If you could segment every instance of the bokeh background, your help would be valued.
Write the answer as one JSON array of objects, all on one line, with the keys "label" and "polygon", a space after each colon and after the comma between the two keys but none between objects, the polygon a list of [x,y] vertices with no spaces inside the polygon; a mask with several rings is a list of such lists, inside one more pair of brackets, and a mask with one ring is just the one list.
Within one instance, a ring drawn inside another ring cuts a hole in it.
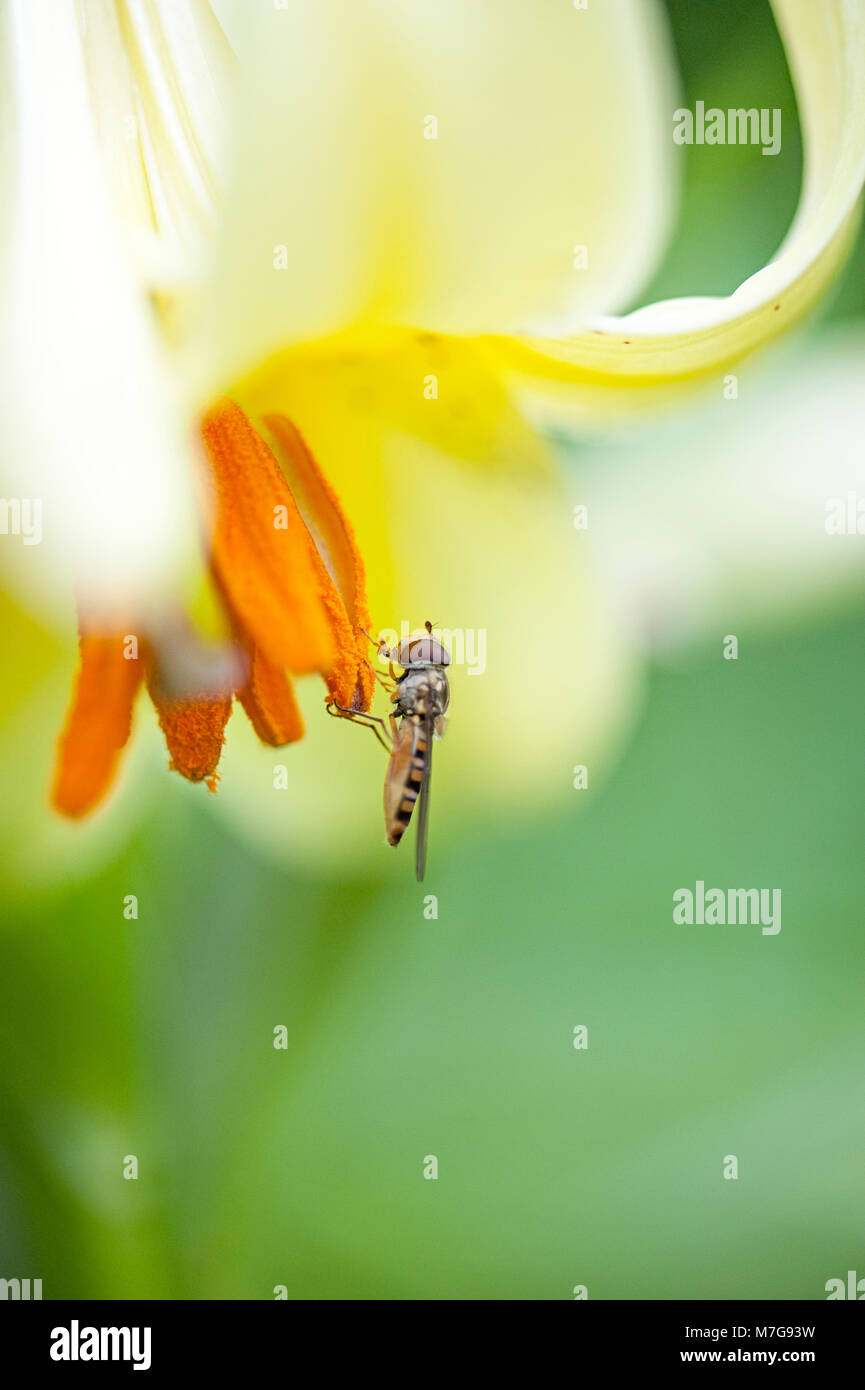
[{"label": "bokeh background", "polygon": [[[571,499],[590,505],[590,531],[578,536],[610,591],[638,673],[610,764],[580,792],[570,786],[582,747],[562,748],[561,791],[507,804],[493,822],[459,815],[458,772],[438,748],[430,877],[420,891],[407,852],[383,850],[377,817],[383,760],[369,739],[370,823],[355,830],[362,854],[280,860],[271,844],[175,777],[135,778],[135,767],[165,765],[151,711],[142,707],[127,781],[85,840],[27,835],[14,796],[0,815],[5,850],[0,975],[0,1276],[42,1277],[45,1297],[270,1299],[279,1284],[295,1299],[566,1299],[583,1283],[592,1299],[823,1298],[826,1280],[863,1266],[865,1116],[862,875],[865,538],[825,536],[824,500],[862,484],[860,382],[865,361],[865,240],[817,318],[762,362],[743,365],[735,406],[715,393],[662,417],[555,441]],[[770,9],[760,0],[668,0],[687,103],[783,108],[783,153],[769,160],[753,147],[683,149],[683,215],[663,265],[641,299],[730,291],[778,246],[795,208],[802,163],[794,99]],[[35,739],[50,755],[74,662],[74,638],[30,615],[11,591],[3,599],[0,769],[8,789],[37,779],[25,755]],[[711,885],[781,887],[784,928],[773,938],[752,927],[673,927],[672,892],[701,878]],[[496,680],[533,681],[543,722],[544,673],[523,671],[515,656],[478,679],[496,721]],[[500,728],[499,758],[519,758],[520,727]],[[722,660],[723,637],[738,635],[739,661]],[[739,1157],[738,1181],[721,1177],[726,1154]],[[139,1179],[122,1179],[126,1154],[138,1156]],[[139,896],[138,920],[123,919],[126,895]],[[502,583],[512,582],[520,558],[503,557]],[[438,919],[424,918],[424,893],[438,896]],[[589,1028],[588,1050],[571,1045],[577,1024]],[[437,1182],[422,1177],[428,1154],[440,1163]],[[454,723],[466,677],[454,674]],[[287,1049],[272,1047],[276,1026],[287,1028]]]}]

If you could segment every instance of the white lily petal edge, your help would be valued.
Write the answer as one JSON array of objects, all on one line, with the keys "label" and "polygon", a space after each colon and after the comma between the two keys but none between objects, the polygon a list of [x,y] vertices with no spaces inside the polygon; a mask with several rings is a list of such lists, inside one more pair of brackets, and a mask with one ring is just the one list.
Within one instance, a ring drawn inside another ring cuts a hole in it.
[{"label": "white lily petal edge", "polygon": [[865,0],[771,0],[796,89],[806,161],[802,191],[794,222],[773,260],[727,297],[690,297],[655,303],[618,318],[595,318],[583,332],[562,339],[526,338],[512,358],[517,371],[559,380],[563,388],[581,380],[589,386],[661,385],[707,372],[745,355],[789,326],[818,299],[847,254],[858,225],[860,196],[865,178]]}]

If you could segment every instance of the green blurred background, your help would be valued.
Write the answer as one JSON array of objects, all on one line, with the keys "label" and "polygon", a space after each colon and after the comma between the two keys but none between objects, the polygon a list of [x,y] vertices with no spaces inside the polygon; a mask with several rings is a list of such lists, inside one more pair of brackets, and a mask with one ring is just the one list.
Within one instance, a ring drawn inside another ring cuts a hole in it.
[{"label": "green blurred background", "polygon": [[[42,1277],[45,1297],[270,1298],[279,1284],[295,1299],[566,1299],[583,1283],[592,1298],[823,1298],[825,1280],[865,1266],[860,1226],[865,1130],[861,825],[865,819],[861,711],[865,672],[865,602],[849,601],[772,627],[737,613],[740,661],[719,660],[720,637],[707,635],[649,671],[645,707],[609,778],[547,817],[440,839],[426,891],[438,895],[439,919],[427,921],[406,859],[352,879],[276,869],[193,796],[147,803],[131,832],[87,878],[11,893],[0,939],[0,1276]],[[768,4],[669,0],[688,103],[784,108],[784,151],[772,161],[753,148],[687,149],[683,220],[655,282],[642,298],[728,291],[772,254],[794,211],[802,162],[792,92]],[[699,877],[709,884],[783,887],[783,931],[771,939],[753,927],[673,928],[670,894]],[[811,335],[864,311],[862,239],[857,254]],[[575,480],[591,451],[576,440],[561,449]],[[722,1180],[724,1155],[739,1156],[739,1181]],[[122,1180],[123,1155],[138,1156],[139,1180]],[[139,894],[139,920],[123,920],[123,899]],[[589,1050],[573,1050],[575,1025],[589,1027]],[[439,1159],[438,1181],[421,1176],[427,1154]],[[288,1048],[273,1048],[275,1026],[287,1027]],[[436,776],[447,780],[446,743]]]}]

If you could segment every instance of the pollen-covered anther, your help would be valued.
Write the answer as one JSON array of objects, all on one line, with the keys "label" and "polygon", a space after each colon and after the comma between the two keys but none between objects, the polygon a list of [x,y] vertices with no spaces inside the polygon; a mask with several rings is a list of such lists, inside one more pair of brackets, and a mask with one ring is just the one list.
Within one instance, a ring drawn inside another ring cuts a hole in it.
[{"label": "pollen-covered anther", "polygon": [[238,693],[238,697],[259,739],[267,745],[280,746],[298,741],[304,736],[304,726],[291,683],[282,671],[272,665],[262,652],[253,649],[248,652],[249,669],[245,683]]},{"label": "pollen-covered anther", "polygon": [[325,607],[335,649],[335,658],[326,679],[329,691],[338,704],[357,710],[369,711],[375,680],[368,658],[369,643],[366,633],[372,626],[367,599],[365,567],[354,533],[334,489],[324,475],[312,451],[294,424],[285,415],[269,414],[264,417],[264,423],[274,442],[276,454],[299,510],[315,543],[315,562],[318,586]]},{"label": "pollen-covered anther", "polygon": [[[231,712],[232,703],[230,696],[206,696],[182,699],[165,697],[160,690],[157,679],[148,679],[148,690],[156,710],[170,756],[170,767],[191,781],[204,781],[213,778],[219,762],[224,742],[224,730]],[[209,788],[215,791],[215,783]]]},{"label": "pollen-covered anther", "polygon": [[142,664],[128,653],[123,636],[82,634],[79,641],[80,664],[65,725],[58,744],[51,800],[55,810],[77,819],[92,810],[105,795],[113,780],[121,752],[129,738],[134,701],[143,678]]},{"label": "pollen-covered anther", "polygon": [[210,558],[215,575],[238,628],[251,646],[261,651],[274,667],[297,674],[329,671],[335,655],[332,627],[321,591],[318,553],[273,453],[236,404],[223,399],[207,414],[201,428],[210,466],[215,508],[210,534]]}]

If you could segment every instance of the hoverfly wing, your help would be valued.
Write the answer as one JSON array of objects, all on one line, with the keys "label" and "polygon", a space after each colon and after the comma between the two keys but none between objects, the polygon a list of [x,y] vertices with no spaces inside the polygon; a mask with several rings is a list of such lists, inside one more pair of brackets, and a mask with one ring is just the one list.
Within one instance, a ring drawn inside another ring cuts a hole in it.
[{"label": "hoverfly wing", "polygon": [[422,726],[425,749],[425,761],[418,800],[418,818],[415,856],[416,878],[419,883],[423,881],[426,863],[429,817],[433,721],[427,717]]},{"label": "hoverfly wing", "polygon": [[412,785],[411,778],[415,745],[416,726],[412,720],[404,717],[396,734],[385,778],[384,789],[384,808],[387,838],[390,845],[397,845],[409,823],[416,798],[416,789],[413,794],[409,789]]}]

